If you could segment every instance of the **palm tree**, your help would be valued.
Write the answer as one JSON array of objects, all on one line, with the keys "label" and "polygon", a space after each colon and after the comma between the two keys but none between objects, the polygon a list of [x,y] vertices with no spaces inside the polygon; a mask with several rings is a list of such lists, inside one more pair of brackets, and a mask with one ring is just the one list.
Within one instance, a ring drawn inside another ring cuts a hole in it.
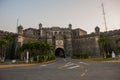
[{"label": "palm tree", "polygon": [[0,61],[3,62],[5,61],[6,53],[7,48],[8,48],[11,41],[12,41],[12,37],[8,35],[6,35],[3,37],[4,38],[0,40],[0,46],[1,50],[0,54],[1,52],[0,57]]},{"label": "palm tree", "polygon": [[0,40],[0,51],[1,49],[0,54],[0,61],[3,62],[4,62],[5,54],[4,48],[5,48],[6,41],[4,40]]}]

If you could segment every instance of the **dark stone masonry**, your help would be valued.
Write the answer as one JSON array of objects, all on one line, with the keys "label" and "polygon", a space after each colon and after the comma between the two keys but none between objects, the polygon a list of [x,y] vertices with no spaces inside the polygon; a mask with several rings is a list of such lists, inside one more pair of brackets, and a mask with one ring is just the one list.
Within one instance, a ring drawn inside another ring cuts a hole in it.
[{"label": "dark stone masonry", "polygon": [[12,52],[8,51],[12,54],[10,55],[16,54],[16,49],[21,46],[22,46],[22,44],[27,42],[30,41],[43,41],[52,45],[55,47],[53,54],[56,54],[56,52],[60,52],[61,51],[67,56],[71,57],[72,55],[79,54],[87,54],[91,57],[100,57],[100,51],[101,53],[100,47],[98,41],[100,36],[108,36],[110,40],[109,40],[111,48],[111,50],[115,50],[116,45],[117,47],[116,41],[119,37],[120,39],[120,30],[116,30],[104,32],[100,32],[100,28],[99,27],[95,27],[95,32],[89,34],[88,35],[86,31],[79,28],[75,29],[72,29],[72,25],[70,23],[67,28],[63,28],[56,26],[50,27],[52,28],[47,27],[44,27],[40,22],[39,26],[39,29],[30,28],[26,29],[24,29],[24,27],[20,25],[17,29],[18,30],[17,33],[13,33],[2,31],[0,29],[0,39],[5,35],[9,35],[13,37],[14,39],[14,40],[10,46],[14,49]]}]

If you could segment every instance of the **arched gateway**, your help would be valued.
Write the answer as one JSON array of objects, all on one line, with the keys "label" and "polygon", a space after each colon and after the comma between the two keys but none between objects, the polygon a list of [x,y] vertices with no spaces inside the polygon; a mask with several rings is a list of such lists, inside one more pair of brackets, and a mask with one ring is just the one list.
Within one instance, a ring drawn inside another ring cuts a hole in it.
[{"label": "arched gateway", "polygon": [[64,49],[61,48],[57,48],[55,51],[55,56],[60,57],[66,58],[65,57]]}]

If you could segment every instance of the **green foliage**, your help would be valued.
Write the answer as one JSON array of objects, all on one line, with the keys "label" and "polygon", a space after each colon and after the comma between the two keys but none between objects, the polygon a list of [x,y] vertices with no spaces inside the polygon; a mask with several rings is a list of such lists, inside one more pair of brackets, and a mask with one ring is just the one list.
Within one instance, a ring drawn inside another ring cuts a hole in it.
[{"label": "green foliage", "polygon": [[37,56],[39,59],[38,63],[39,62],[43,62],[53,60],[55,60],[56,56],[55,58],[55,55],[51,54],[40,54],[42,55],[34,56],[34,60],[37,61]]},{"label": "green foliage", "polygon": [[101,53],[104,58],[106,58],[107,54],[108,52],[109,54],[111,47],[110,49],[109,41],[109,37],[107,36],[100,36],[99,40],[98,41],[101,49]]},{"label": "green foliage", "polygon": [[119,53],[120,51],[120,39],[119,37],[116,41],[117,47],[116,45],[116,49]]},{"label": "green foliage", "polygon": [[8,35],[7,35],[2,38],[8,42],[12,40],[12,37]]},{"label": "green foliage", "polygon": [[118,44],[120,42],[120,38],[116,40],[116,44]]},{"label": "green foliage", "polygon": [[98,39],[99,44],[102,44],[103,46],[107,44],[109,39],[107,36],[100,36],[99,41]]},{"label": "green foliage", "polygon": [[41,53],[45,54],[50,53],[51,50],[53,50],[53,47],[49,44],[43,42],[37,41],[33,42],[24,43],[21,48],[18,49],[19,52],[23,52],[23,51],[27,50],[32,53],[39,53],[37,54]]},{"label": "green foliage", "polygon": [[12,37],[8,35],[5,35],[0,41],[0,52],[1,50],[0,55],[1,61],[3,61],[3,63],[6,57],[6,53],[10,43],[12,41]]},{"label": "green foliage", "polygon": [[46,58],[46,55],[39,55],[39,62],[44,62]]},{"label": "green foliage", "polygon": [[0,47],[1,47],[9,43],[12,39],[12,37],[8,35],[5,35],[0,41]]},{"label": "green foliage", "polygon": [[107,54],[106,57],[107,58],[111,58],[113,56],[111,54]]},{"label": "green foliage", "polygon": [[85,59],[88,58],[88,54],[80,53],[82,54],[75,54],[74,53],[73,58],[81,59]]},{"label": "green foliage", "polygon": [[48,60],[55,60],[55,58],[56,58],[54,54],[48,54]]},{"label": "green foliage", "polygon": [[0,47],[1,47],[6,44],[6,41],[4,40],[0,40]]},{"label": "green foliage", "polygon": [[21,46],[23,47],[20,47],[17,51],[20,53],[24,52],[25,50],[25,52],[28,51],[29,51],[30,55],[30,57],[34,57],[34,60],[41,62],[48,60],[48,59],[51,60],[55,57],[52,56],[54,55],[48,54],[52,52],[51,51],[53,50],[53,48],[50,44],[39,41],[35,41],[31,42],[25,43]]}]

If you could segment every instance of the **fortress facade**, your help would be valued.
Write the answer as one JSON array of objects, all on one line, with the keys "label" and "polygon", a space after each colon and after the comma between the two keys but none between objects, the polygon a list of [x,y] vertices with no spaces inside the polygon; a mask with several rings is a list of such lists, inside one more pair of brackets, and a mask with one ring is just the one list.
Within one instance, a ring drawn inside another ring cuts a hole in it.
[{"label": "fortress facade", "polygon": [[73,50],[73,46],[74,42],[72,40],[73,36],[78,35],[76,36],[87,35],[87,32],[83,30],[78,28],[79,29],[74,29],[73,31],[72,26],[70,23],[67,28],[61,28],[57,26],[52,27],[50,28],[46,28],[43,26],[41,25],[43,24],[39,24],[39,29],[37,29],[29,28],[24,30],[22,26],[19,26],[18,29],[18,42],[17,42],[19,46],[29,41],[42,41],[50,44],[54,46],[55,48],[54,52],[53,52],[56,56],[60,56],[64,54],[67,56],[72,56]]},{"label": "fortress facade", "polygon": [[[39,27],[39,29],[30,28],[26,29],[24,29],[24,27],[20,25],[17,29],[18,30],[17,33],[10,33],[8,32],[0,31],[0,38],[2,38],[2,36],[7,35],[5,34],[11,35],[14,39],[13,43],[11,43],[12,49],[13,47],[14,54],[16,54],[16,48],[20,47],[23,44],[28,42],[29,41],[42,41],[50,44],[54,46],[55,48],[53,52],[56,56],[60,56],[64,54],[65,55],[70,57],[77,54],[87,54],[91,57],[99,57],[101,52],[101,50],[98,41],[101,35],[102,36],[108,36],[110,40],[109,39],[110,47],[110,53],[114,50],[117,45],[115,42],[116,42],[116,40],[120,38],[120,30],[109,31],[107,32],[100,32],[100,28],[99,27],[95,27],[95,32],[89,34],[88,35],[86,31],[79,28],[75,29],[72,29],[72,25],[70,24],[66,27],[68,28],[63,28],[56,26],[50,28],[46,27],[44,27],[40,22]],[[13,55],[13,52],[12,53]]]}]

